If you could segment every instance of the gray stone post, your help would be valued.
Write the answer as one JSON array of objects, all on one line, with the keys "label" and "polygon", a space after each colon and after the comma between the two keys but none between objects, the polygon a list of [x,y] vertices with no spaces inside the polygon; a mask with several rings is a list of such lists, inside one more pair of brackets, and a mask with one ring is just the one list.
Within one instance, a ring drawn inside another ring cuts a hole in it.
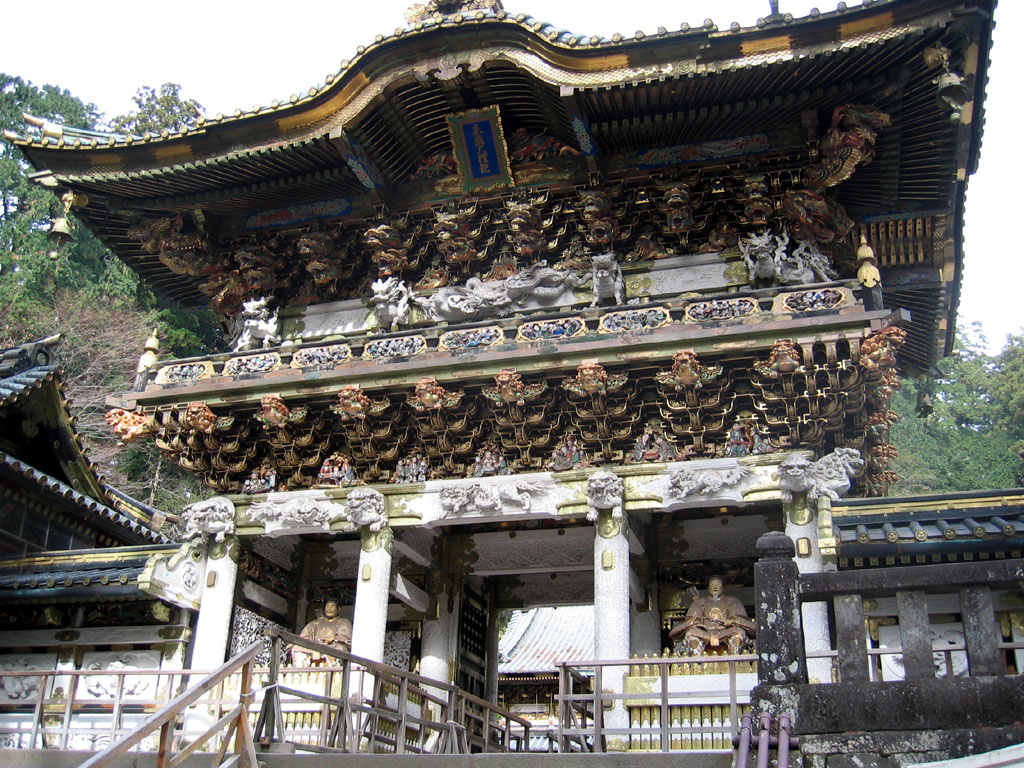
[{"label": "gray stone post", "polygon": [[797,589],[798,567],[794,560],[795,548],[793,541],[782,532],[770,531],[759,538],[756,547],[759,559],[754,568],[756,602],[758,673],[759,685],[776,685],[808,682]]}]

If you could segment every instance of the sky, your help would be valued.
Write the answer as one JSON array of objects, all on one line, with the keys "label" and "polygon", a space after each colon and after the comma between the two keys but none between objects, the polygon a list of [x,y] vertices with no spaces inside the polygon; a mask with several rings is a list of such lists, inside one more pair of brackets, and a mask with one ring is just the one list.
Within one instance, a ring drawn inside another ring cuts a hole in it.
[{"label": "sky", "polygon": [[[402,26],[410,0],[267,2],[263,0],[178,0],[168,3],[51,0],[44,5],[27,2],[6,3],[2,17],[9,32],[0,48],[0,72],[19,76],[37,85],[55,84],[96,105],[108,118],[132,110],[132,97],[140,86],[173,82],[182,85],[182,97],[198,100],[210,115],[263,105],[306,91],[340,69],[341,62],[354,56],[357,48]],[[1007,334],[1021,332],[1024,279],[1024,255],[1011,236],[1021,209],[1009,181],[1024,178],[1020,134],[1019,86],[1013,80],[1024,72],[1024,49],[1011,31],[1024,29],[1024,1],[1002,0],[997,8],[980,168],[969,182],[965,221],[965,267],[958,322],[980,322],[993,353],[1001,348]],[[638,29],[652,34],[660,25],[675,31],[684,21],[695,27],[709,17],[723,30],[734,20],[747,27],[770,12],[768,0],[640,0],[604,4],[591,0],[504,0],[505,9],[512,14],[524,13],[581,35],[633,35]],[[781,10],[801,18],[816,4],[823,12],[835,9],[835,1],[781,0]]]}]

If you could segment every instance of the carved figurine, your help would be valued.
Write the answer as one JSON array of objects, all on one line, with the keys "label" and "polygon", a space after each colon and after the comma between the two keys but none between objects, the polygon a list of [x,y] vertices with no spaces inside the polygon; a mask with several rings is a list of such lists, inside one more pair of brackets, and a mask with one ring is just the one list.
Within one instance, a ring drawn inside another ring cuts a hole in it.
[{"label": "carved figurine", "polygon": [[382,224],[375,227],[370,228],[363,234],[363,241],[370,253],[372,261],[377,265],[379,277],[385,278],[401,272],[410,265],[408,255],[409,250],[420,228],[415,228],[408,238],[403,239],[401,230],[389,224]]},{"label": "carved figurine", "polygon": [[781,279],[781,266],[789,241],[789,234],[784,230],[778,235],[768,232],[761,234],[752,234],[741,237],[738,242],[744,263],[747,267],[751,284],[756,285],[773,285],[779,283]]},{"label": "carved figurine", "polygon": [[749,637],[755,633],[756,626],[748,617],[745,607],[737,598],[723,594],[724,582],[721,576],[711,576],[708,581],[707,596],[694,598],[683,621],[672,628],[668,636],[673,640],[682,639],[683,645],[691,655],[703,655],[709,645],[715,650],[724,644],[731,655],[739,654]]},{"label": "carved figurine", "polygon": [[352,485],[360,482],[346,454],[339,452],[335,452],[326,458],[323,462],[318,473],[316,485],[320,487],[334,487]]},{"label": "carved figurine", "polygon": [[[345,512],[348,520],[357,526],[366,526],[371,532],[379,532],[388,524],[387,509],[387,502],[382,493],[372,488],[357,488],[349,493],[345,500]],[[423,465],[425,471],[425,461]]]},{"label": "carved figurine", "polygon": [[515,369],[503,369],[494,375],[495,387],[482,387],[482,394],[490,400],[511,405],[524,406],[528,400],[532,400],[547,389],[547,384],[543,381],[527,384]]},{"label": "carved figurine", "polygon": [[479,451],[474,461],[470,476],[475,477],[486,477],[512,474],[507,461],[494,442],[488,441]]},{"label": "carved figurine", "polygon": [[800,240],[791,254],[783,254],[779,261],[779,282],[784,285],[798,285],[835,280],[839,274],[833,269],[828,256],[822,253],[815,245],[804,240]]},{"label": "carved figurine", "polygon": [[670,462],[681,458],[680,454],[665,436],[659,425],[648,424],[641,435],[637,439],[633,451],[626,459],[626,463],[665,462]]},{"label": "carved figurine", "polygon": [[590,306],[595,307],[601,302],[607,299],[613,299],[616,305],[621,305],[625,303],[625,282],[614,253],[610,251],[605,253],[594,255],[592,263],[592,285],[594,296]]},{"label": "carved figurine", "polygon": [[235,528],[235,511],[234,504],[229,500],[223,497],[213,497],[187,506],[182,510],[181,521],[184,526],[183,540],[188,541],[203,536],[211,536],[218,542],[223,542],[226,536],[234,534]]},{"label": "carved figurine", "polygon": [[692,495],[715,494],[724,487],[732,486],[738,483],[749,474],[750,470],[741,465],[726,469],[695,470],[685,467],[673,473],[669,479],[669,494],[679,499]]},{"label": "carved figurine", "polygon": [[860,364],[871,371],[880,368],[891,368],[896,365],[895,355],[905,342],[907,335],[906,331],[894,326],[890,326],[870,336],[862,342],[860,350]]},{"label": "carved figurine", "polygon": [[415,411],[439,410],[456,406],[460,403],[464,395],[464,391],[447,391],[440,385],[434,377],[423,377],[416,382],[414,394],[407,399],[409,404]]},{"label": "carved figurine", "polygon": [[212,434],[217,424],[217,416],[205,403],[199,402],[188,403],[185,411],[180,420],[181,424],[188,430],[205,434]]},{"label": "carved figurine", "polygon": [[853,222],[840,204],[809,189],[789,189],[783,196],[782,210],[787,222],[788,227],[793,237],[823,246],[840,241],[853,228]]},{"label": "carved figurine", "polygon": [[395,277],[389,277],[376,280],[371,284],[373,295],[371,300],[376,309],[379,328],[383,330],[388,329],[395,332],[400,325],[408,324],[410,316],[410,307],[411,291],[405,282]]},{"label": "carved figurine", "polygon": [[657,205],[659,211],[666,217],[660,226],[664,234],[682,234],[695,228],[696,224],[691,197],[691,182],[682,181],[665,185],[663,188],[664,192],[661,202]]},{"label": "carved figurine", "polygon": [[411,483],[424,482],[428,479],[429,473],[429,466],[425,457],[422,454],[416,453],[410,456],[400,459],[396,465],[393,477],[391,479],[391,483]]},{"label": "carved figurine", "polygon": [[759,174],[745,177],[744,182],[743,197],[741,201],[744,205],[744,218],[746,224],[762,226],[766,224],[774,212],[773,202],[768,195],[768,186],[764,176]]},{"label": "carved figurine", "polygon": [[[352,622],[339,615],[340,606],[336,599],[328,598],[324,604],[323,617],[314,620],[305,625],[300,633],[301,637],[347,652],[351,651]],[[292,645],[290,652],[292,665],[301,667],[316,666],[329,666],[331,657],[318,652]]]},{"label": "carved figurine", "polygon": [[276,309],[272,312],[269,307],[269,297],[262,297],[245,301],[241,312],[235,319],[236,333],[232,351],[237,352],[276,346],[281,343],[278,315]]},{"label": "carved figurine", "polygon": [[545,466],[549,471],[557,472],[566,471],[591,466],[590,458],[580,445],[574,435],[568,435],[555,448],[550,459]]},{"label": "carved figurine", "polygon": [[688,388],[700,389],[704,383],[712,381],[723,373],[722,365],[705,365],[700,362],[695,352],[691,350],[679,350],[673,356],[672,371],[655,373],[655,379],[660,385],[671,386],[678,392]]},{"label": "carved figurine", "polygon": [[742,421],[736,421],[729,430],[726,443],[721,455],[725,457],[741,457],[750,455],[752,453],[753,445],[752,429],[748,424]]},{"label": "carved figurine", "polygon": [[573,394],[579,396],[589,395],[600,397],[619,390],[625,385],[628,379],[626,373],[618,373],[610,374],[598,362],[584,362],[579,365],[575,376],[566,378],[562,383],[562,387]]},{"label": "carved figurine", "polygon": [[390,404],[387,398],[375,401],[365,394],[358,385],[345,385],[339,389],[337,396],[338,402],[331,406],[331,410],[338,415],[343,422],[352,421],[363,421],[369,416],[377,416],[385,412]]},{"label": "carved figurine", "polygon": [[800,353],[798,348],[791,340],[781,339],[774,344],[769,355],[769,360],[765,362],[758,362],[754,364],[755,370],[763,376],[770,378],[778,378],[780,374],[792,373],[800,368]]},{"label": "carved figurine", "polygon": [[276,471],[266,459],[261,465],[253,470],[250,475],[242,484],[242,493],[247,494],[258,494],[270,492],[276,490]]},{"label": "carved figurine", "polygon": [[865,463],[857,449],[839,447],[834,452],[812,462],[800,454],[795,454],[785,459],[779,466],[780,490],[783,503],[792,503],[795,494],[806,493],[808,502],[813,502],[823,496],[836,501],[851,488],[851,480],[864,470]]},{"label": "carved figurine", "polygon": [[108,411],[105,416],[106,423],[120,439],[120,445],[131,443],[143,436],[152,433],[152,429],[149,415],[118,408],[114,408]]},{"label": "carved figurine", "polygon": [[877,132],[891,123],[889,115],[872,107],[847,104],[835,108],[829,131],[819,144],[821,162],[803,169],[802,180],[811,189],[822,189],[839,184],[852,176],[858,165],[865,165],[873,159]]},{"label": "carved figurine", "polygon": [[291,412],[283,399],[278,394],[269,394],[262,397],[260,403],[260,410],[253,416],[267,429],[284,427],[288,422]]}]

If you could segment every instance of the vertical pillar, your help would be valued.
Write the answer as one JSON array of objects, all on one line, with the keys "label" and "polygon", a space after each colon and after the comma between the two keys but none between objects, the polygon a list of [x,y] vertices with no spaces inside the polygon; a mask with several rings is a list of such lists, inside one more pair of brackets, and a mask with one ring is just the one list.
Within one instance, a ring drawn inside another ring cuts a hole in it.
[{"label": "vertical pillar", "polygon": [[496,586],[492,583],[488,585],[487,598],[486,656],[486,662],[485,699],[496,705],[498,701],[498,673],[499,651],[498,612],[497,607]]},{"label": "vertical pillar", "polygon": [[359,561],[353,623],[352,654],[380,663],[383,657],[391,577],[393,545],[393,534],[391,528],[385,525],[380,531],[372,531],[368,525],[363,527],[361,533],[361,548]]},{"label": "vertical pillar", "polygon": [[[820,573],[834,567],[834,563],[827,562],[819,546],[818,518],[823,515],[831,516],[831,501],[824,496],[817,499],[817,514],[808,519],[795,515],[787,515],[785,532],[793,541],[802,543],[795,561],[799,573]],[[829,651],[831,644],[829,630],[828,605],[821,601],[804,603],[801,608],[805,649],[808,653]],[[827,658],[809,658],[807,662],[808,679],[812,682],[828,683],[832,681],[831,660]],[[812,507],[816,502],[808,501],[808,506]]]},{"label": "vertical pillar", "polygon": [[[594,609],[595,655],[597,660],[629,659],[630,650],[630,574],[629,545],[627,537],[628,523],[624,514],[622,501],[623,485],[621,480],[611,472],[598,471],[588,479],[588,498],[591,508],[587,518],[595,520],[594,573]],[[624,680],[628,667],[603,667],[601,685],[604,692],[619,694],[624,693]],[[603,710],[605,728],[627,728],[629,724],[627,712],[622,700],[618,700]],[[616,735],[605,738],[605,748],[610,751],[626,751],[629,743],[628,737]]]},{"label": "vertical pillar", "polygon": [[236,537],[228,536],[222,541],[212,541],[207,545],[206,556],[205,583],[201,598],[194,639],[191,667],[195,669],[212,670],[224,663],[229,645],[240,547]]},{"label": "vertical pillar", "polygon": [[455,665],[459,607],[459,599],[457,595],[451,595],[447,592],[441,592],[436,596],[437,608],[433,618],[429,618],[424,621],[422,634],[420,672],[422,676],[443,682],[454,683],[456,674]]},{"label": "vertical pillar", "polygon": [[796,587],[798,570],[793,558],[794,542],[782,532],[771,531],[759,537],[756,547],[759,559],[755,565],[755,591],[757,627],[756,642],[758,657],[758,685],[771,685],[806,682],[806,669]]},{"label": "vertical pillar", "polygon": [[642,591],[640,603],[635,594],[631,603],[631,628],[630,632],[631,644],[631,655],[644,656],[642,655],[658,656],[662,652],[661,619],[658,604],[659,597],[654,570],[646,559],[633,557],[632,566],[638,579],[638,585]]}]

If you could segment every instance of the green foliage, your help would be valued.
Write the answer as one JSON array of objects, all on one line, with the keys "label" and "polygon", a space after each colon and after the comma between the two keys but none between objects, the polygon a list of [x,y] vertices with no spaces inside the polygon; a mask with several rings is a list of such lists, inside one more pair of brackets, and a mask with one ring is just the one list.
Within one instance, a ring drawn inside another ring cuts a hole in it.
[{"label": "green foliage", "polygon": [[[151,444],[119,448],[104,420],[106,396],[131,388],[144,339],[158,327],[165,355],[188,356],[204,354],[217,346],[217,328],[211,314],[189,312],[162,300],[141,285],[136,274],[108,251],[90,231],[72,219],[72,240],[57,247],[47,236],[53,219],[63,214],[63,205],[52,192],[29,181],[30,166],[13,145],[2,142],[0,154],[0,347],[14,346],[26,340],[61,333],[58,355],[78,429],[92,457],[109,483],[136,497],[173,512],[203,493],[197,478],[162,458]],[[99,118],[94,107],[53,86],[37,87],[19,78],[0,74],[0,128],[22,134],[24,129],[23,112],[67,126],[92,129]],[[177,85],[169,90],[176,99]]]},{"label": "green foliage", "polygon": [[109,124],[110,129],[115,132],[139,135],[151,132],[159,133],[163,130],[180,131],[194,126],[203,113],[203,106],[193,99],[182,99],[180,95],[181,86],[174,83],[164,83],[157,89],[147,86],[141,87],[133,98],[137,108],[134,112],[112,118]]},{"label": "green foliage", "polygon": [[[1010,345],[994,358],[984,353],[985,341],[976,325],[968,329],[959,329],[954,355],[942,362],[943,376],[933,384],[904,380],[902,389],[894,395],[892,406],[901,419],[891,430],[891,440],[901,453],[892,466],[902,479],[890,488],[890,495],[1009,488],[1017,485],[1020,465],[1014,446],[1022,436],[1020,429],[1024,422],[1018,418],[1016,430],[1008,429],[1013,417],[1011,404],[1020,400],[1024,381],[1019,372],[1015,381],[1006,371],[1019,369],[1022,351],[1019,345]],[[922,387],[929,388],[935,411],[923,420],[915,414],[915,406]]]}]

